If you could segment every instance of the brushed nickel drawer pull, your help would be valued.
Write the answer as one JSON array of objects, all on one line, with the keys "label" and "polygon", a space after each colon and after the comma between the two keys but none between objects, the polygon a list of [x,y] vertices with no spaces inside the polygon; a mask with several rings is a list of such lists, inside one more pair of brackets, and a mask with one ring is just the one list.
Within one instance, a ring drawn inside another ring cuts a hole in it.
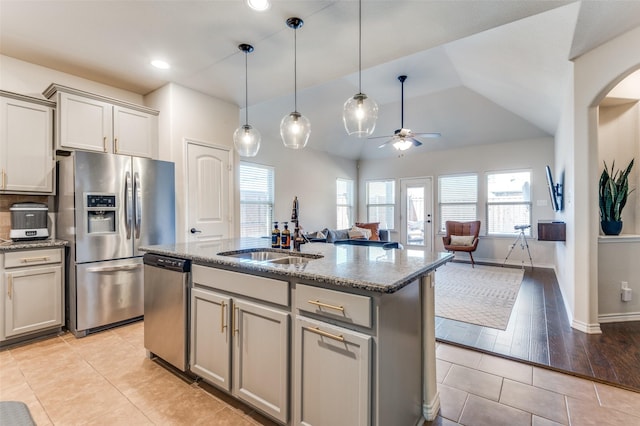
[{"label": "brushed nickel drawer pull", "polygon": [[11,300],[12,299],[13,281],[13,275],[9,274],[8,277],[8,290],[7,294],[9,299]]},{"label": "brushed nickel drawer pull", "polygon": [[2,182],[2,186],[1,184],[0,189],[5,189],[5,178],[6,174],[4,169],[3,168],[1,174]]},{"label": "brushed nickel drawer pull", "polygon": [[234,332],[233,330],[234,335],[240,334],[239,333],[239,329],[238,320],[237,316],[239,315],[239,307],[237,306],[235,306],[235,312],[233,324]]},{"label": "brushed nickel drawer pull", "polygon": [[319,301],[317,300],[308,300],[308,303],[315,305],[319,307],[323,307],[325,308],[337,310],[343,312],[345,310],[343,306],[339,306],[327,304]]},{"label": "brushed nickel drawer pull", "polygon": [[317,334],[322,336],[327,337],[340,342],[344,342],[345,340],[343,336],[344,335],[337,335],[320,330],[318,327],[312,327],[308,329],[310,331]]},{"label": "brushed nickel drawer pull", "polygon": [[115,148],[115,153],[118,153],[119,151],[118,140],[117,136],[114,140]]},{"label": "brushed nickel drawer pull", "polygon": [[21,262],[24,263],[38,262],[40,261],[45,262],[49,260],[51,258],[48,256],[41,256],[41,257],[21,258]]}]

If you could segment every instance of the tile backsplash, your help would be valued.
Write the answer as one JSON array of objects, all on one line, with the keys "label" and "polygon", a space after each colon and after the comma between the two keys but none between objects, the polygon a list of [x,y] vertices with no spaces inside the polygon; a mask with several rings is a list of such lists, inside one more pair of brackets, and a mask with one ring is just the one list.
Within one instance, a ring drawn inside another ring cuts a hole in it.
[{"label": "tile backsplash", "polygon": [[[54,196],[38,195],[3,195],[0,196],[0,239],[7,240],[8,241],[11,227],[11,221],[10,208],[14,203],[25,202],[34,202],[45,203],[48,205],[50,215],[54,209]],[[50,228],[50,234],[53,232]]]}]

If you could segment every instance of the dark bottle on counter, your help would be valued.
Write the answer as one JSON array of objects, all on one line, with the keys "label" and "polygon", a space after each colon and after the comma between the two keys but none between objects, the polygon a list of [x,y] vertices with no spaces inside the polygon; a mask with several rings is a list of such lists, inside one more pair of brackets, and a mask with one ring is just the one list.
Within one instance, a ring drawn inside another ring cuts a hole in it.
[{"label": "dark bottle on counter", "polygon": [[272,238],[271,247],[274,248],[280,248],[281,244],[281,234],[279,229],[278,228],[278,222],[274,222],[274,228],[272,231]]},{"label": "dark bottle on counter", "polygon": [[282,231],[281,238],[281,248],[284,249],[290,249],[291,247],[291,237],[290,232],[288,228],[288,222],[283,222],[284,224],[284,230]]}]

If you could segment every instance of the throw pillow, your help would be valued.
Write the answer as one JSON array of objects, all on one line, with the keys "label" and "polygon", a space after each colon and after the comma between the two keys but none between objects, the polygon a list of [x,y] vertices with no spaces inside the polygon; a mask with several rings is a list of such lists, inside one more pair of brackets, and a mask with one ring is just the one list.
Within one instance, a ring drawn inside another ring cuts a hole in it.
[{"label": "throw pillow", "polygon": [[379,239],[379,222],[377,223],[356,223],[355,226],[359,228],[363,228],[368,229],[370,230],[371,234],[369,239],[373,241],[378,241]]},{"label": "throw pillow", "polygon": [[371,235],[371,231],[369,229],[361,228],[354,226],[348,232],[349,238],[352,239],[369,239]]},{"label": "throw pillow", "polygon": [[474,237],[473,235],[469,236],[463,236],[451,235],[451,240],[450,245],[461,246],[469,246],[473,245]]}]

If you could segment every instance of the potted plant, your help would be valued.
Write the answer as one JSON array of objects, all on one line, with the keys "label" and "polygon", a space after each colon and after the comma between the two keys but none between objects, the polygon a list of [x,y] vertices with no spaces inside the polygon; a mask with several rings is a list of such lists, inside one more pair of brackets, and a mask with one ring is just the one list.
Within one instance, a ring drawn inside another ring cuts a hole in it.
[{"label": "potted plant", "polygon": [[601,175],[599,183],[599,201],[601,225],[603,231],[605,235],[619,235],[622,229],[621,213],[627,201],[627,197],[634,189],[629,190],[628,177],[632,168],[635,160],[633,158],[626,169],[614,171],[615,161],[612,162],[610,171],[604,161],[604,169]]}]

